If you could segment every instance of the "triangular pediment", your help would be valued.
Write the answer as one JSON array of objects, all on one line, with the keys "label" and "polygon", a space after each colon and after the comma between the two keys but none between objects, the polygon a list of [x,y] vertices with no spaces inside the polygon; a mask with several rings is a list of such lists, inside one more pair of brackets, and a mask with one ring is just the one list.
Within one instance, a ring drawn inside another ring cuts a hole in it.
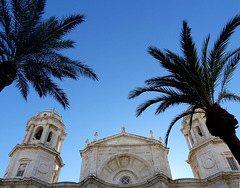
[{"label": "triangular pediment", "polygon": [[148,138],[140,136],[127,133],[122,133],[115,135],[102,139],[93,142],[88,145],[91,146],[96,145],[107,146],[111,146],[128,145],[133,145],[156,144],[162,144],[161,142],[152,138]]}]

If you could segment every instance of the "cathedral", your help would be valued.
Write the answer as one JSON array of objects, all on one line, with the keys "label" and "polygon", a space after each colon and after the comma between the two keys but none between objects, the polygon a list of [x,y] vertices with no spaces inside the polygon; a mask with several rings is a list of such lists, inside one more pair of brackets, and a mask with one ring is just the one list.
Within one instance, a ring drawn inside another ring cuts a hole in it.
[{"label": "cathedral", "polygon": [[58,113],[53,110],[48,110],[40,113],[28,120],[25,134],[21,143],[16,145],[9,154],[10,160],[4,175],[0,180],[0,188],[48,188],[52,187],[57,188],[116,188],[120,187],[143,188],[170,188],[174,187],[185,188],[240,188],[240,166],[225,143],[217,137],[211,136],[206,127],[203,113],[198,113],[193,116],[193,123],[191,128],[189,124],[190,118],[186,117],[183,119],[181,131],[185,138],[189,148],[189,155],[187,161],[193,172],[195,178],[172,179],[171,170],[169,166],[168,157],[169,148],[165,147],[161,139],[157,140],[152,136],[149,138],[132,134],[126,132],[123,126],[121,133],[98,140],[96,132],[94,142],[86,141],[86,146],[80,150],[82,161],[79,182],[58,182],[59,172],[64,165],[60,155],[63,142],[66,137],[65,128],[62,118]]}]

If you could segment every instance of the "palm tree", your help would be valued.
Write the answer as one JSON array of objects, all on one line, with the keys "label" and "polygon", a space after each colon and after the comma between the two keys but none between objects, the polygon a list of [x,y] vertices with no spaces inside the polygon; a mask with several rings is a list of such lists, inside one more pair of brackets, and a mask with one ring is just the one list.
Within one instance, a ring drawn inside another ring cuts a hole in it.
[{"label": "palm tree", "polygon": [[97,81],[97,77],[92,69],[78,61],[69,58],[59,53],[60,50],[65,49],[72,48],[75,46],[75,42],[69,39],[63,39],[71,30],[84,21],[84,16],[78,14],[69,16],[61,20],[56,17],[51,17],[47,19],[43,20],[42,17],[46,3],[46,0],[13,0],[9,3],[5,0],[0,0],[0,92],[7,86],[16,83],[16,86],[26,100],[27,98],[30,83],[40,96],[52,95],[65,108],[69,108],[69,103],[66,95],[53,80],[54,77],[60,80],[66,77],[74,79],[77,79],[81,76],[85,76]]},{"label": "palm tree", "polygon": [[[167,76],[155,77],[145,81],[146,86],[137,88],[133,90],[129,93],[129,100],[147,92],[157,92],[161,95],[147,101],[138,106],[136,115],[138,116],[150,106],[154,104],[159,104],[154,114],[160,114],[170,107],[181,104],[187,104],[192,105],[190,109],[176,116],[171,123],[166,134],[165,143],[167,144],[169,134],[174,124],[183,117],[190,115],[191,119],[192,119],[193,114],[200,111],[196,109],[202,109],[203,113],[205,113],[206,121],[206,125],[209,131],[213,136],[217,136],[224,140],[240,165],[240,142],[236,135],[235,129],[237,128],[238,121],[224,109],[220,107],[220,102],[232,100],[240,101],[240,97],[227,90],[234,71],[240,59],[240,48],[236,48],[235,50],[227,51],[227,47],[231,36],[240,24],[240,15],[237,15],[226,24],[213,46],[211,50],[208,47],[210,35],[204,41],[200,58],[199,56],[191,35],[191,30],[188,26],[187,22],[183,20],[183,26],[180,37],[181,48],[183,55],[181,56],[174,53],[167,49],[162,51],[154,47],[149,47],[149,52],[160,64],[164,68],[169,72]],[[215,93],[218,91],[218,95]]]}]

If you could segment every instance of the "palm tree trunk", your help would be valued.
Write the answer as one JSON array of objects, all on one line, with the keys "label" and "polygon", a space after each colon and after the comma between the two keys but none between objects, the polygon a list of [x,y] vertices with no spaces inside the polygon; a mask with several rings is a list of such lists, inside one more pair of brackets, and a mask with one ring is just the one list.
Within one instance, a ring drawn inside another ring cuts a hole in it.
[{"label": "palm tree trunk", "polygon": [[16,64],[14,62],[10,61],[5,61],[0,63],[0,92],[7,86],[11,85],[14,80],[16,76],[17,70]]},{"label": "palm tree trunk", "polygon": [[236,133],[235,129],[239,126],[235,126],[239,123],[238,122],[233,115],[229,113],[218,105],[214,104],[213,106],[209,107],[206,111],[206,126],[207,126],[210,133],[214,136],[220,137],[228,146],[234,156],[240,165],[240,142],[237,136],[236,137]]}]

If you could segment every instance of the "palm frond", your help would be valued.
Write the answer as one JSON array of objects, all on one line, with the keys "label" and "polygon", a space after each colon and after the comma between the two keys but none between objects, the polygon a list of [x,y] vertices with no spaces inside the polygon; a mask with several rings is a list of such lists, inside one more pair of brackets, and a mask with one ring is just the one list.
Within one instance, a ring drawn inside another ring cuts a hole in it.
[{"label": "palm frond", "polygon": [[195,110],[199,108],[198,106],[192,105],[189,109],[188,107],[188,111],[192,114],[190,114],[190,120],[189,122],[190,130],[192,125],[193,116],[195,112]]},{"label": "palm frond", "polygon": [[47,74],[43,71],[37,71],[38,67],[35,63],[33,66],[29,67],[24,67],[25,71],[25,75],[26,77],[33,86],[35,90],[36,90],[40,97],[44,97],[48,95],[48,94],[57,100],[65,109],[68,108],[69,108],[69,102],[65,94],[62,89],[59,88],[57,84],[53,83],[53,82]]},{"label": "palm frond", "polygon": [[68,40],[70,39],[66,40],[54,41],[51,43],[51,48],[55,50],[60,50],[65,49],[72,48],[76,47],[74,45],[76,42],[72,40]]},{"label": "palm frond", "polygon": [[175,91],[168,88],[164,88],[157,90],[163,93],[160,97],[156,97],[153,99],[148,100],[143,103],[137,107],[136,114],[137,117],[142,114],[143,110],[144,111],[150,106],[157,103],[160,103],[158,107],[155,112],[156,115],[161,113],[165,111],[168,107],[181,104],[190,104],[195,105],[199,107],[200,107],[204,106],[200,102],[191,98],[192,97],[186,94],[182,94],[175,92]]},{"label": "palm frond", "polygon": [[157,77],[149,79],[145,81],[146,85],[149,85],[150,87],[154,87],[158,88],[167,87],[173,88],[183,93],[189,93],[189,95],[194,95],[195,97],[195,94],[191,87],[189,87],[188,83],[185,81],[179,80],[177,79],[173,76],[166,76],[162,77]]},{"label": "palm frond", "polygon": [[204,79],[204,85],[206,89],[205,89],[208,96],[211,96],[210,91],[212,91],[208,88],[210,88],[209,78],[209,74],[208,59],[208,46],[210,38],[210,33],[207,38],[204,40],[202,50],[201,63],[202,61],[202,67]]},{"label": "palm frond", "polygon": [[[229,59],[228,63],[226,64],[225,69],[223,73],[223,78],[222,80],[220,94],[218,95],[222,96],[222,93],[223,95],[225,90],[226,90],[229,83],[238,64],[240,59],[240,48],[238,49],[233,53],[231,53],[230,58],[231,56],[230,60],[229,58],[226,59]],[[220,102],[219,99],[218,102]]]},{"label": "palm frond", "polygon": [[204,105],[199,101],[194,98],[190,95],[188,94],[184,94],[178,93],[174,91],[169,91],[167,94],[167,95],[162,96],[163,99],[161,103],[156,110],[155,113],[157,115],[163,112],[168,108],[171,106],[173,106],[181,104],[188,104],[196,106],[196,108],[202,108]]},{"label": "palm frond", "polygon": [[74,15],[70,15],[69,17],[65,18],[61,21],[59,25],[58,30],[62,32],[62,36],[63,34],[65,35],[69,32],[79,24],[83,22],[84,20],[85,15],[84,17],[84,15],[76,14]]},{"label": "palm frond", "polygon": [[158,60],[162,67],[163,67],[170,72],[172,72],[172,70],[176,67],[173,62],[172,63],[168,56],[164,55],[166,54],[157,48],[155,47],[149,47],[148,49],[148,53],[154,57],[154,58]]},{"label": "palm frond", "polygon": [[128,99],[132,99],[146,92],[150,92],[152,91],[157,92],[161,92],[158,88],[152,87],[145,87],[141,88],[139,87],[129,92]]},{"label": "palm frond", "polygon": [[62,62],[60,63],[63,67],[65,63],[65,67],[72,68],[70,67],[74,68],[77,73],[77,79],[80,76],[84,76],[92,79],[96,81],[98,81],[98,77],[97,76],[94,72],[93,69],[86,65],[78,61],[76,61],[72,60],[65,56],[63,56],[59,54],[58,53],[59,60]]},{"label": "palm frond", "polygon": [[223,92],[219,94],[218,99],[218,104],[222,101],[235,101],[240,102],[240,96],[237,95],[226,91],[223,91]]},{"label": "palm frond", "polygon": [[192,39],[191,33],[191,29],[188,26],[186,21],[183,21],[183,26],[181,34],[181,38],[180,42],[181,44],[181,48],[185,56],[185,58],[186,62],[189,66],[194,67],[193,70],[197,70],[199,65],[198,62],[197,50],[196,49],[195,44]]},{"label": "palm frond", "polygon": [[63,91],[63,90],[58,87],[55,83],[51,82],[51,81],[50,79],[48,83],[47,81],[47,89],[51,97],[52,95],[54,99],[55,98],[64,108],[64,109],[69,108],[69,103],[68,99],[66,95]]},{"label": "palm frond", "polygon": [[211,90],[212,88],[211,94],[212,92],[212,98],[214,98],[213,94],[216,86],[217,86],[217,81],[224,66],[222,65],[223,61],[221,61],[226,49],[229,42],[231,36],[234,32],[234,31],[240,24],[240,15],[236,15],[235,17],[228,22],[221,32],[220,35],[215,43],[213,48],[210,52],[210,55],[208,59],[209,74],[210,86]]},{"label": "palm frond", "polygon": [[137,117],[141,115],[143,111],[144,111],[150,106],[156,103],[163,101],[165,99],[162,97],[156,97],[156,98],[148,100],[138,106],[136,111],[136,115]]},{"label": "palm frond", "polygon": [[[173,77],[183,84],[185,84],[185,87],[180,87],[180,84],[178,88],[178,89],[182,91],[184,93],[194,93],[196,97],[201,98],[204,102],[205,104],[209,104],[208,95],[208,93],[205,88],[204,82],[204,78],[202,75],[202,69],[200,66],[198,61],[196,61],[194,66],[188,65],[192,63],[187,62],[177,55],[166,49],[167,55],[172,61],[176,67],[172,69]],[[191,88],[189,89],[186,88]]]},{"label": "palm frond", "polygon": [[165,144],[167,147],[169,135],[173,126],[174,126],[177,121],[184,117],[192,114],[193,113],[188,111],[186,112],[182,112],[182,113],[177,115],[172,121],[170,124],[170,126],[169,126],[165,136]]},{"label": "palm frond", "polygon": [[27,97],[29,92],[29,88],[27,79],[24,77],[22,73],[18,72],[17,71],[16,82],[16,86],[20,91],[20,92],[24,98],[26,101],[27,99]]},{"label": "palm frond", "polygon": [[38,24],[41,19],[42,15],[44,14],[44,10],[46,5],[46,0],[30,0],[29,3],[29,14],[31,14],[31,17],[32,25],[35,26]]},{"label": "palm frond", "polygon": [[0,24],[1,24],[3,28],[5,33],[7,34],[11,32],[12,28],[11,23],[12,25],[12,21],[11,16],[9,10],[9,6],[6,0],[0,0]]},{"label": "palm frond", "polygon": [[[58,18],[54,17],[52,17],[47,20],[38,26],[37,30],[44,34],[43,37],[43,43],[45,43],[50,40],[50,41],[55,40],[60,40],[69,32],[79,24],[83,22],[84,20],[84,15],[77,14],[75,15],[70,15],[69,17],[62,19],[64,20],[59,20]],[[43,29],[46,32],[42,32]]]},{"label": "palm frond", "polygon": [[181,99],[180,101],[178,97],[168,96],[164,96],[162,101],[161,103],[156,110],[155,113],[157,115],[163,112],[168,108],[171,106],[179,105],[180,104],[184,103],[183,101],[185,100]]}]

